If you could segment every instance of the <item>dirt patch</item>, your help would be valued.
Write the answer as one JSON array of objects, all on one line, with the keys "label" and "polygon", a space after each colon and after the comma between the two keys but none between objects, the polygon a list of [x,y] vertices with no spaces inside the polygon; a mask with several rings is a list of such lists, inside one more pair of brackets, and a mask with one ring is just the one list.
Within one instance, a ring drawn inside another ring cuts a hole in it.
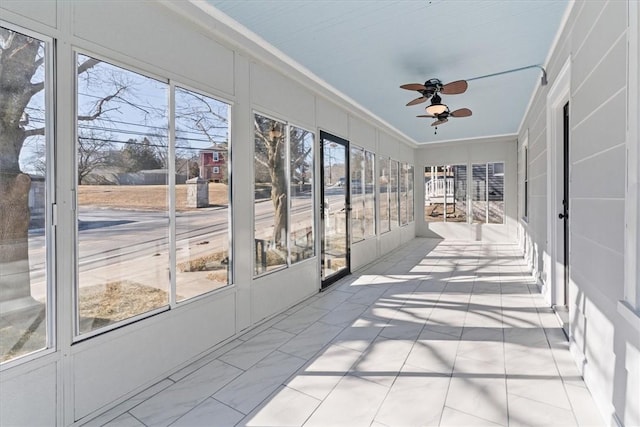
[{"label": "dirt patch", "polygon": [[[92,206],[110,208],[131,209],[168,210],[168,186],[162,185],[79,185],[78,190],[78,205],[83,206]],[[209,206],[228,206],[228,185],[219,183],[209,183]],[[196,208],[187,207],[187,185],[176,185],[176,209],[179,211],[196,210]]]},{"label": "dirt patch", "polygon": [[105,285],[98,285],[80,288],[79,302],[80,318],[80,332],[87,332],[155,309],[169,304],[169,300],[167,291],[124,280],[126,281],[109,282]]}]

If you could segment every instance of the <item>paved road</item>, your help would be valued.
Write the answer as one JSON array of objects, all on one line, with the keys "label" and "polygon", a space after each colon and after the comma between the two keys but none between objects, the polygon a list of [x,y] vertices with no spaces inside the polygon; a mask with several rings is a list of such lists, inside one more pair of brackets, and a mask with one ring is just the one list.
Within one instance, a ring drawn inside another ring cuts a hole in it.
[{"label": "paved road", "polygon": [[[129,254],[138,256],[145,255],[152,251],[168,251],[168,218],[166,213],[150,211],[89,208],[79,208],[79,262],[81,269],[90,268],[93,263],[104,265],[105,260],[114,257],[120,258]],[[176,220],[176,247],[188,246],[192,247],[203,241],[215,240],[227,232],[228,208],[213,207],[178,213]],[[32,268],[32,279],[43,277],[44,268],[44,236],[37,232],[31,234],[29,239],[30,251],[30,261]],[[255,211],[257,230],[271,228],[273,208],[270,200],[255,203]],[[292,222],[305,221],[310,199],[299,198],[294,200],[292,212]],[[340,194],[329,196],[329,201],[336,205],[335,199],[340,200]]]}]

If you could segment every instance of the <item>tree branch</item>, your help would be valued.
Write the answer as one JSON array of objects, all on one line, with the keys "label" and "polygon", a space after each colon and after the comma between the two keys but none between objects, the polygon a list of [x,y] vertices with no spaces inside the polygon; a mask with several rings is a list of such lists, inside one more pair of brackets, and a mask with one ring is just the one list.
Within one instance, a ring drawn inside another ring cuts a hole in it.
[{"label": "tree branch", "polygon": [[29,89],[28,90],[29,95],[30,93],[30,97],[44,89],[44,80],[43,82],[39,82],[37,83],[31,84]]},{"label": "tree branch", "polygon": [[93,115],[78,116],[78,120],[83,121],[88,121],[95,120],[107,111],[111,111],[115,109],[103,110],[104,104],[117,97],[126,87],[120,87],[115,94],[110,95],[100,100],[96,105],[96,111]]},{"label": "tree branch", "polygon": [[45,129],[43,126],[42,128],[30,129],[24,131],[24,135],[25,139],[32,136],[36,136],[38,135],[43,136],[45,133]]},{"label": "tree branch", "polygon": [[77,70],[77,74],[79,75],[87,71],[92,68],[96,65],[100,63],[102,61],[92,58],[90,58],[78,66]]},{"label": "tree branch", "polygon": [[268,163],[264,161],[256,156],[254,156],[255,160],[256,161],[262,165],[267,168],[269,168],[269,167]]}]

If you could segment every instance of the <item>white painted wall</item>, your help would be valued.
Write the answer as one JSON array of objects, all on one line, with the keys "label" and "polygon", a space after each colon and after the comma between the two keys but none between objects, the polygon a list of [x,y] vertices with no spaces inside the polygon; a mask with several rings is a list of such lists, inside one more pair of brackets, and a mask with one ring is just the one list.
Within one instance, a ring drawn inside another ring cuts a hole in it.
[{"label": "white painted wall", "polygon": [[[397,160],[412,162],[413,144],[349,102],[334,91],[291,65],[285,58],[226,24],[224,17],[212,17],[191,3],[164,1],[97,2],[75,1],[44,2],[7,0],[0,3],[1,21],[56,39],[57,48],[57,95],[56,106],[58,233],[57,248],[60,254],[73,253],[75,220],[72,211],[73,167],[74,147],[61,141],[73,141],[73,48],[163,80],[170,79],[224,100],[232,105],[232,195],[234,284],[215,293],[127,326],[72,345],[71,307],[74,269],[69,257],[57,257],[57,349],[33,360],[7,364],[0,371],[0,425],[69,425],[86,420],[165,377],[252,326],[279,313],[318,291],[320,284],[319,256],[254,280],[252,276],[253,202],[251,195],[253,190],[253,112],[262,112],[316,132],[321,129],[344,138],[375,152],[380,148]],[[359,268],[414,237],[414,226],[410,225],[353,246],[354,268]]]},{"label": "white painted wall", "polygon": [[[553,159],[554,154],[546,152],[548,145],[547,96],[564,64],[570,62],[570,217],[570,277],[569,300],[571,350],[599,409],[610,425],[640,426],[639,386],[637,365],[640,345],[640,318],[637,310],[624,308],[625,290],[624,271],[637,269],[637,253],[630,254],[625,246],[625,207],[638,201],[637,189],[635,194],[625,193],[629,145],[637,149],[638,140],[629,141],[628,126],[637,126],[638,118],[629,115],[629,100],[638,99],[637,87],[630,91],[628,82],[634,78],[629,72],[628,63],[637,63],[638,52],[629,54],[629,21],[634,18],[629,16],[629,8],[634,6],[632,1],[575,2],[546,66],[550,83],[535,93],[519,133],[519,142],[529,142],[530,210],[528,222],[521,222],[522,240],[533,270],[539,272],[541,284],[547,291],[549,305],[558,285],[551,274],[552,246],[556,244],[547,240],[547,229],[557,221],[557,214],[549,209],[550,197],[545,184],[550,172],[547,159]],[[636,279],[630,286],[639,287]]]},{"label": "white painted wall", "polygon": [[[498,137],[467,141],[459,141],[437,144],[431,144],[416,150],[416,171],[415,175],[416,207],[416,234],[420,236],[439,237],[446,239],[497,242],[515,242],[517,238],[517,148],[515,136]],[[428,223],[424,219],[424,167],[453,164],[468,164],[468,174],[473,163],[485,163],[488,162],[505,162],[505,175],[504,180],[505,190],[505,224]]]}]

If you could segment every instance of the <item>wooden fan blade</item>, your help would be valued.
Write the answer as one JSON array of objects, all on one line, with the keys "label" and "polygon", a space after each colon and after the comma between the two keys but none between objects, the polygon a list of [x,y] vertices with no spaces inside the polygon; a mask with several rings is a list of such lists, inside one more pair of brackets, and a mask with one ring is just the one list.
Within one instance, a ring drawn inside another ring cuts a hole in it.
[{"label": "wooden fan blade", "polygon": [[450,116],[455,117],[459,117],[457,118],[463,117],[467,117],[472,115],[472,111],[470,109],[466,108],[460,108],[462,109],[458,109],[450,113]]},{"label": "wooden fan blade", "polygon": [[427,89],[426,88],[423,84],[416,83],[412,83],[410,84],[405,84],[400,86],[400,88],[408,90],[422,91]]},{"label": "wooden fan blade", "polygon": [[410,106],[425,102],[427,99],[427,98],[423,96],[418,98],[417,98],[413,100],[406,104],[406,106]]},{"label": "wooden fan blade", "polygon": [[449,95],[454,94],[460,94],[465,92],[469,84],[464,80],[460,80],[445,84],[442,88],[441,93]]},{"label": "wooden fan blade", "polygon": [[442,118],[444,119],[438,120],[436,121],[431,124],[431,126],[437,126],[444,123],[448,122],[448,119],[446,118]]},{"label": "wooden fan blade", "polygon": [[418,115],[415,117],[424,118],[437,118],[436,116],[432,115]]}]

